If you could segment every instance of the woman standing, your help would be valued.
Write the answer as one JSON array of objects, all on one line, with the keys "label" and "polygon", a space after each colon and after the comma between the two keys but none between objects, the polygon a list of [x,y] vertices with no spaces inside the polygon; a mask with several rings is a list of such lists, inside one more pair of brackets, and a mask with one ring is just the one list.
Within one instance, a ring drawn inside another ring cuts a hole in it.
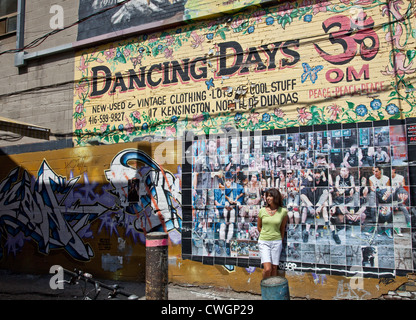
[{"label": "woman standing", "polygon": [[259,210],[257,226],[260,233],[258,244],[261,258],[261,262],[263,265],[263,279],[267,278],[271,276],[276,276],[282,249],[282,243],[287,221],[287,209],[283,208],[283,199],[280,193],[277,189],[273,188],[266,191],[266,206]]}]

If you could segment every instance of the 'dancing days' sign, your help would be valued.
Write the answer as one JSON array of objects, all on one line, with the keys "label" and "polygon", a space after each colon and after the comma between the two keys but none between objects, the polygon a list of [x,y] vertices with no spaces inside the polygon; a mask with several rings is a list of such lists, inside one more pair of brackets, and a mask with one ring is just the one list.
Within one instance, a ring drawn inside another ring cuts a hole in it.
[{"label": "'dancing days' sign", "polygon": [[[186,129],[203,133],[214,132],[225,126],[243,129],[267,129],[335,122],[372,121],[387,118],[398,118],[403,116],[392,97],[399,95],[399,89],[392,87],[393,64],[389,59],[391,44],[384,41],[387,29],[374,27],[389,21],[376,6],[353,7],[346,1],[326,1],[324,7],[321,0],[296,2],[265,9],[257,8],[247,13],[236,14],[226,21],[222,19],[200,23],[152,34],[147,34],[94,48],[78,53],[75,66],[74,121],[75,141],[80,146],[90,139],[106,143],[130,142],[137,136],[152,134],[174,137]],[[406,117],[413,111],[412,102],[402,108]],[[306,27],[309,35],[303,34]]]}]

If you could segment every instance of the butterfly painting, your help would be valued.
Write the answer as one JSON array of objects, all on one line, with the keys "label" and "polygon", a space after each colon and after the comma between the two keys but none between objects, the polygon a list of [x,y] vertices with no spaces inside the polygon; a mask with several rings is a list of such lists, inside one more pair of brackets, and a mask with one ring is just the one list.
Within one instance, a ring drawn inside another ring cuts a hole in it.
[{"label": "butterfly painting", "polygon": [[130,57],[130,59],[133,65],[134,70],[135,69],[137,65],[141,64],[142,55],[140,55],[136,57]]},{"label": "butterfly painting", "polygon": [[209,78],[211,79],[206,81],[205,82],[207,86],[207,90],[211,89],[211,88],[215,87],[213,80],[213,78]]},{"label": "butterfly painting", "polygon": [[321,65],[311,68],[308,63],[302,63],[303,68],[304,72],[301,77],[301,82],[304,83],[308,78],[308,76],[313,84],[314,84],[318,78],[318,72],[322,70],[324,67]]}]

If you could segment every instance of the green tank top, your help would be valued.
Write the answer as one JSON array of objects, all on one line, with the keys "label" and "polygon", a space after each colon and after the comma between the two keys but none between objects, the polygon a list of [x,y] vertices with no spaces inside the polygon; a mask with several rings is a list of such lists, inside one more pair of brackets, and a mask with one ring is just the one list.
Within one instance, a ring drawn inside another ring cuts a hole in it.
[{"label": "green tank top", "polygon": [[266,208],[262,208],[259,212],[258,217],[262,222],[262,229],[260,233],[259,240],[271,241],[278,240],[282,240],[282,236],[280,232],[280,227],[282,222],[284,218],[287,214],[287,209],[281,207],[272,217],[267,212]]}]

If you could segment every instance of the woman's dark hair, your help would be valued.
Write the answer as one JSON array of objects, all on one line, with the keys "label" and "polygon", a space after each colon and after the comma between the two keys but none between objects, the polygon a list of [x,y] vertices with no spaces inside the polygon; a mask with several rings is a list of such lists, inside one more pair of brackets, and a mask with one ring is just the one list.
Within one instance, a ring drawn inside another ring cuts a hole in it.
[{"label": "woman's dark hair", "polygon": [[[278,209],[282,207],[283,207],[283,198],[279,190],[275,188],[271,188],[271,189],[266,190],[265,194],[266,198],[268,195],[272,196],[274,201],[273,201],[277,208]],[[266,203],[266,207],[270,206],[268,205],[270,204]]]}]

